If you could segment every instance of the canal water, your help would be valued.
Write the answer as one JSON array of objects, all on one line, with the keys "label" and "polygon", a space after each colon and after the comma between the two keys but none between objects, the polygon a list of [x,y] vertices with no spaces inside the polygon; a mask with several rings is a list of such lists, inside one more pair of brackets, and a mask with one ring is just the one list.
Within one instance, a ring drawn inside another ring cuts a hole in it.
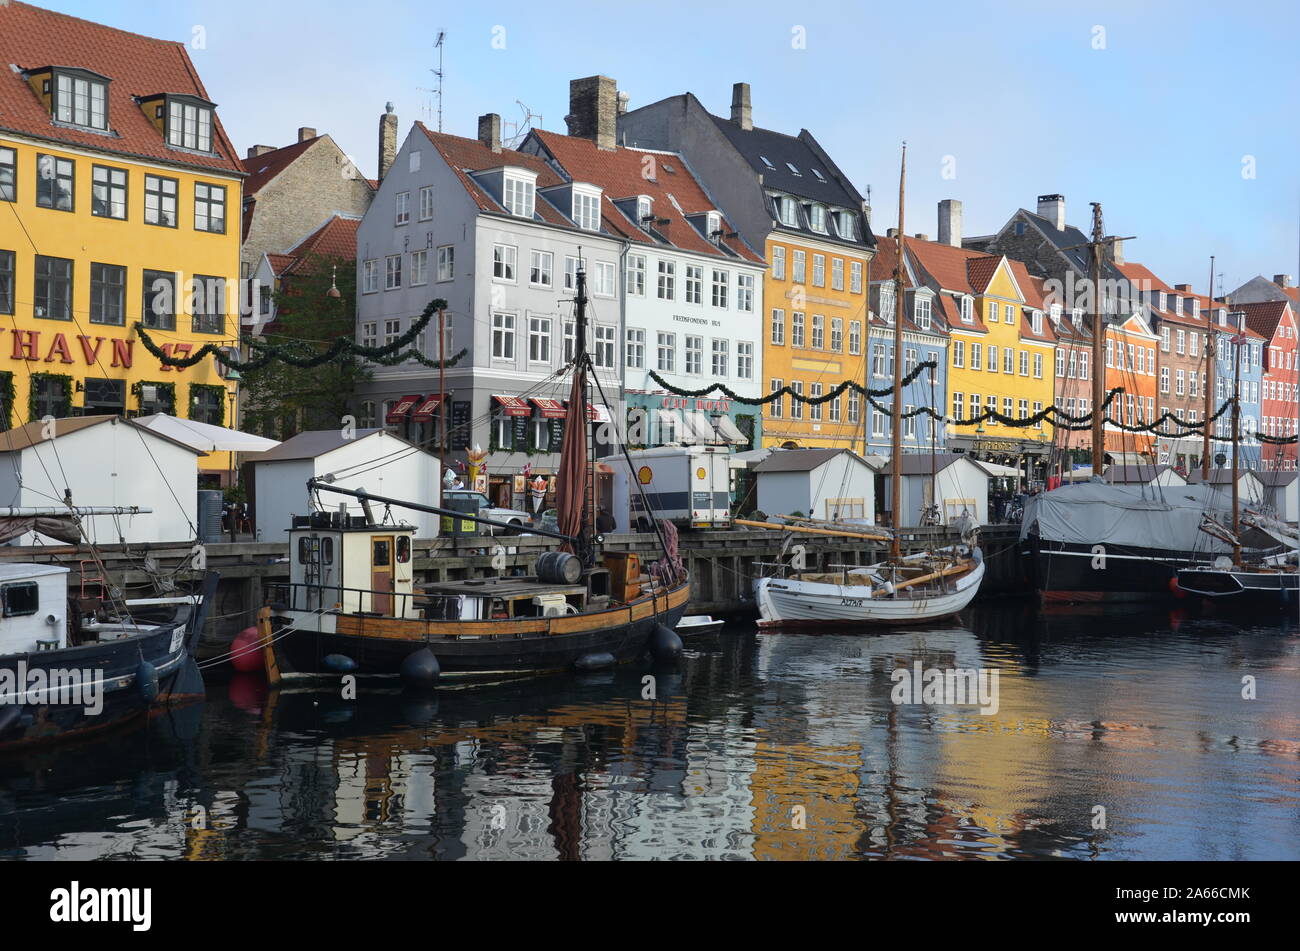
[{"label": "canal water", "polygon": [[[24,859],[853,859],[1026,858],[1223,860],[1300,858],[1300,638],[1295,624],[1186,617],[1167,611],[1041,611],[1024,603],[991,603],[965,613],[959,622],[897,633],[759,633],[750,622],[687,641],[687,657],[668,670],[630,666],[598,675],[541,677],[407,698],[394,691],[345,702],[334,689],[269,691],[247,675],[210,682],[207,702],[93,744],[0,761],[0,857]],[[956,669],[997,672],[995,706],[895,703],[898,672]]]}]

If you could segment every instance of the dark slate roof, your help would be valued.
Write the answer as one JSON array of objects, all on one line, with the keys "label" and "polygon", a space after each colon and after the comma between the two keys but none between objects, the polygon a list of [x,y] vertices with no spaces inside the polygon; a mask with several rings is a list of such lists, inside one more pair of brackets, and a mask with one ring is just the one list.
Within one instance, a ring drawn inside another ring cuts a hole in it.
[{"label": "dark slate roof", "polygon": [[[1189,473],[1188,480],[1189,484],[1197,484],[1204,481],[1212,485],[1232,485],[1232,471],[1230,467],[1216,468],[1211,468],[1208,480],[1203,480],[1201,472],[1199,468],[1193,470]],[[1252,471],[1243,467],[1238,470],[1238,479],[1252,473]],[[1260,473],[1253,473],[1258,477]]]},{"label": "dark slate roof", "polygon": [[[964,454],[939,452],[932,454],[928,452],[903,452],[901,462],[901,474],[905,476],[924,475],[928,476],[932,470],[937,473],[942,471],[964,457]],[[887,463],[881,471],[883,475],[892,475],[892,464]]]},{"label": "dark slate roof", "polygon": [[271,450],[261,453],[248,455],[248,460],[256,462],[291,461],[317,457],[345,445],[382,431],[378,428],[356,429],[352,439],[345,439],[340,429],[304,432],[290,438]]},{"label": "dark slate roof", "polygon": [[1300,476],[1300,472],[1293,470],[1263,470],[1254,473],[1266,487],[1278,487],[1290,485]]},{"label": "dark slate roof", "polygon": [[[1022,208],[1017,212],[1039,228],[1051,243],[1067,257],[1082,274],[1090,274],[1091,263],[1089,250],[1086,246],[1089,242],[1089,237],[1079,229],[1067,223],[1063,230],[1058,230],[1051,221],[1035,213]],[[1107,259],[1103,264],[1103,279],[1125,282],[1128,278]]]},{"label": "dark slate roof", "polygon": [[759,473],[778,472],[809,472],[842,454],[846,453],[862,465],[870,468],[869,464],[855,453],[843,448],[811,448],[803,449],[773,450],[771,454],[756,466],[754,471]]},{"label": "dark slate roof", "polygon": [[[757,127],[746,130],[730,120],[709,114],[717,128],[762,179],[764,187],[788,193],[796,197],[851,210],[857,215],[860,233],[857,241],[850,242],[834,234],[824,234],[810,230],[801,212],[801,227],[797,229],[821,240],[867,248],[875,247],[875,239],[862,212],[862,197],[838,168],[821,151],[802,138]],[[799,169],[799,176],[792,173],[787,163]],[[813,169],[819,170],[826,181],[819,180]],[[773,168],[762,162],[764,156],[772,162]],[[773,218],[777,218],[774,209],[768,206]],[[781,229],[792,230],[786,225],[778,225]]]}]

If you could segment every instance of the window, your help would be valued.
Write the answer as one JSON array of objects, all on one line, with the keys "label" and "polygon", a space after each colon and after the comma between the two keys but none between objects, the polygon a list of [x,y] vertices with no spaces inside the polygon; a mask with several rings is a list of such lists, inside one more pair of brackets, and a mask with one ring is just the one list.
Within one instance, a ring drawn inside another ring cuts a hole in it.
[{"label": "window", "polygon": [[1014,326],[1015,322],[1015,309],[1013,305],[1007,304],[1004,308],[1004,322],[1009,326]]},{"label": "window", "polygon": [[552,252],[533,250],[531,253],[530,284],[534,286],[551,287],[552,283],[553,256]]},{"label": "window", "polygon": [[694,265],[685,266],[684,297],[685,302],[691,304],[702,304],[703,267]]},{"label": "window", "polygon": [[855,391],[850,389],[848,399],[848,423],[855,424],[860,421],[860,395]]},{"label": "window", "polygon": [[1018,418],[1022,420],[1027,419],[1029,415],[1029,405],[1028,401],[1024,399],[1020,399],[1018,402]]},{"label": "window", "polygon": [[673,372],[675,368],[675,334],[670,332],[657,332],[657,369],[662,372]]},{"label": "window", "polygon": [[931,298],[917,295],[914,300],[914,320],[918,327],[923,330],[930,330],[932,314],[931,312],[932,304]]},{"label": "window", "polygon": [[[810,411],[809,416],[812,421],[820,421],[822,418],[822,405],[818,403],[809,403],[809,409]],[[810,383],[810,398],[820,398],[822,395],[822,384],[819,382]]]},{"label": "window", "polygon": [[837,423],[841,422],[842,417],[841,412],[842,396],[835,396],[830,403],[830,412],[829,417],[831,422]]},{"label": "window", "polygon": [[1089,359],[1090,353],[1086,350],[1079,351],[1079,378],[1086,380],[1089,379]]},{"label": "window", "polygon": [[739,380],[752,380],[754,376],[754,344],[750,342],[736,342],[736,375]]},{"label": "window", "polygon": [[816,350],[820,350],[824,349],[824,326],[825,320],[824,315],[817,314],[812,316],[812,348]]},{"label": "window", "polygon": [[214,276],[196,275],[191,279],[190,307],[192,332],[219,334],[225,331],[226,291],[225,279]]},{"label": "window", "polygon": [[144,221],[148,224],[173,228],[177,227],[177,203],[178,185],[177,180],[146,174],[144,182],[145,205],[144,210]]},{"label": "window", "polygon": [[385,256],[385,290],[399,289],[402,285],[402,254]]},{"label": "window", "polygon": [[1022,349],[1019,353],[1019,374],[1022,376],[1029,376],[1029,352]]},{"label": "window", "polygon": [[884,377],[886,374],[886,353],[884,344],[874,344],[872,347],[872,375],[875,377]]},{"label": "window", "polygon": [[1179,328],[1176,332],[1176,353],[1182,356],[1185,352],[1185,331]]},{"label": "window", "polygon": [[[785,398],[783,395],[777,397],[768,404],[770,417],[776,419],[782,418],[783,414],[783,406]],[[778,392],[784,385],[782,379],[770,379],[770,392]]]},{"label": "window", "polygon": [[729,272],[725,270],[713,269],[712,274],[712,303],[714,307],[725,309],[728,305]]},{"label": "window", "polygon": [[378,261],[373,259],[363,261],[363,274],[362,283],[363,293],[373,293],[378,291]]},{"label": "window", "polygon": [[224,234],[226,229],[226,189],[222,186],[211,185],[204,183],[195,183],[195,230]]},{"label": "window", "polygon": [[1185,373],[1184,369],[1180,368],[1176,372],[1176,394],[1180,396],[1184,395],[1185,391]]},{"label": "window", "polygon": [[127,194],[128,180],[126,170],[96,165],[92,169],[92,215],[123,220],[127,219]]},{"label": "window", "polygon": [[951,345],[951,350],[952,366],[958,368],[964,367],[965,342],[954,338]]},{"label": "window", "polygon": [[515,318],[514,314],[494,313],[492,319],[492,357],[498,359],[515,360]]},{"label": "window", "polygon": [[658,263],[657,290],[657,298],[663,300],[675,300],[675,262],[660,259]]},{"label": "window", "polygon": [[504,198],[503,205],[511,215],[530,219],[534,217],[535,195],[535,182],[507,175],[504,179]]},{"label": "window", "polygon": [[853,261],[850,265],[850,292],[856,294],[862,292],[863,267],[861,262]]},{"label": "window", "polygon": [[989,302],[987,305],[987,322],[994,323],[998,322],[998,304],[995,302]]},{"label": "window", "polygon": [[37,255],[35,259],[35,284],[34,313],[36,317],[52,319],[71,319],[73,261],[66,259]]},{"label": "window", "polygon": [[844,211],[837,212],[838,231],[841,237],[847,240],[854,240],[856,236],[855,220],[855,216],[852,212]]},{"label": "window", "polygon": [[564,321],[562,325],[563,341],[563,359],[566,364],[571,362],[574,358],[576,354],[576,323],[572,321]]},{"label": "window", "polygon": [[210,107],[169,97],[168,104],[167,138],[170,145],[202,152],[212,152],[212,111]]},{"label": "window", "polygon": [[1033,358],[1034,366],[1034,377],[1041,379],[1043,374],[1043,357],[1042,353],[1035,353]]},{"label": "window", "polygon": [[778,246],[774,246],[771,251],[772,267],[772,278],[776,280],[785,280],[785,272],[786,252],[784,247]]},{"label": "window", "polygon": [[[1036,417],[1043,411],[1043,403],[1038,401],[1033,403],[1034,414]],[[1038,419],[1035,424],[1035,428],[1041,430],[1043,425],[1042,419]]]},{"label": "window", "polygon": [[754,274],[738,274],[736,303],[737,311],[745,313],[752,313],[754,309]]},{"label": "window", "polygon": [[1154,375],[1156,366],[1154,352],[1154,348],[1147,348],[1147,371],[1148,375]]},{"label": "window", "polygon": [[799,250],[792,251],[792,280],[796,283],[804,283],[806,279],[806,252]]},{"label": "window", "polygon": [[695,335],[685,335],[685,354],[684,373],[696,375],[702,374],[703,338]]},{"label": "window", "polygon": [[[125,267],[103,264],[91,263],[90,309],[90,322],[122,326],[125,321],[125,293],[126,271]],[[3,288],[0,286],[0,302],[3,298]],[[0,274],[4,263],[0,260]],[[0,305],[0,312],[5,309]],[[1,285],[4,278],[0,278]]]},{"label": "window", "polygon": [[517,249],[515,246],[496,244],[493,248],[493,279],[498,280],[512,282],[516,280]]},{"label": "window", "polygon": [[0,314],[14,314],[15,253],[11,251],[0,250]]},{"label": "window", "polygon": [[575,191],[573,196],[574,220],[578,227],[584,230],[593,231],[599,230],[599,219],[600,199],[598,195],[583,192]]},{"label": "window", "polygon": [[629,255],[627,259],[627,271],[625,280],[626,294],[640,297],[645,295],[646,281],[646,259],[644,255]]},{"label": "window", "polygon": [[886,425],[888,418],[884,411],[878,410],[871,414],[872,430],[872,436],[875,438],[885,438],[886,434]]},{"label": "window", "polygon": [[970,364],[969,369],[978,371],[982,369],[982,345],[978,342],[972,341],[970,349]]},{"label": "window", "polygon": [[1055,352],[1055,375],[1060,378],[1065,378],[1065,363],[1066,355],[1064,350],[1058,348]]},{"label": "window", "polygon": [[428,281],[428,249],[411,252],[411,266],[410,285],[415,286],[426,285]]},{"label": "window", "polygon": [[1043,315],[1041,311],[1037,310],[1031,310],[1031,325],[1032,333],[1040,336],[1043,332]]},{"label": "window", "polygon": [[56,73],[53,108],[53,115],[57,121],[100,130],[107,130],[107,108],[106,95],[107,83],[84,76]]},{"label": "window", "polygon": [[788,196],[782,196],[775,199],[780,220],[782,224],[792,227],[798,227],[798,215],[797,204],[794,199]]},{"label": "window", "polygon": [[888,323],[892,323],[895,312],[895,288],[893,283],[879,285],[879,297],[880,315],[883,320]]},{"label": "window", "polygon": [[822,233],[826,233],[827,229],[826,218],[826,208],[819,204],[813,204],[809,206],[809,222],[812,230]]},{"label": "window", "polygon": [[784,345],[785,339],[785,313],[783,309],[777,308],[772,308],[771,315],[770,340],[771,344],[777,346]]},{"label": "window", "polygon": [[400,226],[409,223],[410,217],[410,192],[400,192],[395,197],[395,225]]},{"label": "window", "polygon": [[142,312],[143,322],[146,328],[155,329],[175,330],[176,301],[175,297],[176,277],[174,273],[150,270],[145,270],[143,274],[142,287]]},{"label": "window", "polygon": [[843,319],[836,317],[832,317],[830,324],[831,329],[830,340],[830,348],[832,351],[839,352],[843,350]]},{"label": "window", "polygon": [[36,204],[41,207],[64,211],[74,211],[75,163],[71,160],[40,153],[37,157],[37,167]]},{"label": "window", "polygon": [[998,372],[998,347],[990,344],[987,348],[987,366],[988,372],[994,373]]},{"label": "window", "polygon": [[16,201],[16,149],[0,147],[0,200],[7,201]]},{"label": "window", "polygon": [[595,338],[593,360],[595,366],[605,368],[613,368],[615,364],[615,347],[616,327],[596,324],[595,331]]},{"label": "window", "polygon": [[805,315],[801,312],[792,312],[791,341],[791,346],[803,348],[804,344]]},{"label": "window", "polygon": [[191,384],[190,391],[190,419],[212,425],[221,425],[224,419],[221,390],[210,387],[197,387]]},{"label": "window", "polygon": [[728,374],[728,363],[730,347],[729,341],[722,339],[712,339],[712,375],[717,378],[726,378]]},{"label": "window", "polygon": [[611,297],[615,296],[615,265],[610,262],[597,262],[595,268],[594,293],[598,296]]},{"label": "window", "polygon": [[1003,372],[1007,374],[1013,374],[1015,369],[1014,365],[1015,353],[1011,347],[1003,347]]},{"label": "window", "polygon": [[857,320],[852,320],[849,326],[849,353],[856,355],[861,353],[861,322]]},{"label": "window", "polygon": [[15,582],[0,586],[0,598],[3,602],[3,617],[27,616],[36,614],[39,609],[39,585],[35,582]]},{"label": "window", "polygon": [[362,346],[372,348],[377,345],[377,323],[372,321],[362,323],[361,341]]},{"label": "window", "polygon": [[432,219],[434,211],[434,193],[433,186],[424,186],[420,188],[419,195],[420,208],[419,213],[419,220],[424,221]]},{"label": "window", "polygon": [[[792,397],[791,402],[791,419],[802,420],[804,405],[801,400]],[[790,386],[791,392],[797,396],[802,396],[803,392],[803,385],[801,381],[791,381]]]},{"label": "window", "polygon": [[1162,352],[1168,353],[1170,349],[1170,329],[1167,325],[1161,328],[1161,348]]},{"label": "window", "polygon": [[550,350],[551,346],[552,322],[550,318],[544,317],[529,317],[528,322],[529,345],[528,350],[528,358],[530,362],[550,363],[551,358]]},{"label": "window", "polygon": [[645,365],[645,352],[646,338],[644,329],[628,328],[626,332],[626,364],[627,368],[643,369]]},{"label": "window", "polygon": [[384,336],[384,342],[385,346],[393,344],[401,335],[401,319],[389,319],[384,322],[385,329]]},{"label": "window", "polygon": [[[69,384],[63,379],[53,376],[37,376],[33,381],[35,396],[34,418],[40,419],[46,416],[61,416],[71,396],[68,390]],[[91,381],[87,378],[87,400],[90,395],[89,385]],[[125,381],[112,381],[120,384]]]},{"label": "window", "polygon": [[1190,334],[1190,355],[1194,357],[1199,356],[1199,344],[1201,335],[1194,332]]},{"label": "window", "polygon": [[813,259],[813,284],[817,287],[825,287],[825,256],[820,254],[814,254]]},{"label": "window", "polygon": [[964,394],[960,392],[953,392],[951,399],[951,415],[954,420],[961,419],[964,407]]},{"label": "window", "polygon": [[973,298],[964,295],[961,299],[961,320],[965,323],[973,323]]}]

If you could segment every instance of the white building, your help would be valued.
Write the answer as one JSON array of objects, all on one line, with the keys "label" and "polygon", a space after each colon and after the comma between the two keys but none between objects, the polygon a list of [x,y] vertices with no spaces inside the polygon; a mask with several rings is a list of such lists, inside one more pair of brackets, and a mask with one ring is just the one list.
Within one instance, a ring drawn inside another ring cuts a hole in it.
[{"label": "white building", "polygon": [[[902,454],[901,499],[902,517],[897,523],[903,527],[920,526],[924,511],[933,503],[937,505],[941,524],[950,524],[964,514],[970,514],[980,526],[988,523],[988,486],[990,474],[982,465],[965,454],[916,452]],[[892,470],[888,463],[884,469],[883,510],[889,511],[892,500],[889,480]]]},{"label": "white building", "polygon": [[[501,147],[499,116],[480,117],[477,140],[434,132],[417,122],[383,174],[380,188],[357,233],[358,342],[370,346],[387,344],[403,336],[435,297],[448,301],[442,348],[449,359],[464,348],[467,354],[446,371],[447,447],[456,460],[475,445],[488,450],[489,496],[500,505],[524,501],[514,493],[514,479],[527,463],[535,476],[555,473],[569,382],[560,372],[572,356],[575,341],[572,299],[580,255],[588,276],[589,347],[608,406],[598,410],[601,417],[621,413],[618,345],[621,309],[620,255],[624,242],[607,232],[598,213],[604,203],[598,187],[567,181],[540,158]],[[372,381],[360,387],[359,422],[364,426],[386,426],[418,444],[436,448],[440,395],[438,369],[410,360],[396,367],[374,366]],[[428,361],[439,357],[439,330],[436,316],[413,346]]]},{"label": "white building", "polygon": [[[437,457],[400,437],[380,429],[360,429],[347,439],[339,430],[313,431],[299,434],[267,452],[247,457],[253,469],[252,481],[253,517],[259,541],[283,541],[295,515],[307,515],[311,511],[307,481],[333,474],[336,486],[353,490],[364,488],[369,493],[438,507],[441,496]],[[418,538],[437,536],[439,516],[394,506],[391,511],[393,520],[415,526]],[[325,492],[320,495],[321,506],[337,511],[341,504],[347,504],[349,515],[364,515],[361,501],[347,496]],[[375,518],[383,518],[383,506],[371,503]]]},{"label": "white building", "polygon": [[1300,517],[1300,473],[1295,470],[1271,471],[1256,472],[1263,485],[1263,508],[1273,512],[1279,519],[1295,524]]},{"label": "white building", "polygon": [[1147,464],[1111,465],[1104,470],[1104,481],[1111,484],[1163,486],[1185,486],[1188,482],[1169,464]]},{"label": "white building", "polygon": [[758,508],[769,516],[801,513],[806,516],[834,521],[853,519],[874,524],[876,471],[865,459],[847,449],[807,449],[774,450],[754,467],[757,483]]},{"label": "white building", "polygon": [[[203,452],[119,416],[87,416],[54,420],[49,428],[39,420],[0,434],[0,496],[8,505],[26,507],[58,506],[69,490],[74,507],[111,506],[150,508],[151,514],[84,516],[84,536],[94,544],[190,542],[197,538],[198,459]],[[16,545],[67,544],[31,531],[9,542]]]}]

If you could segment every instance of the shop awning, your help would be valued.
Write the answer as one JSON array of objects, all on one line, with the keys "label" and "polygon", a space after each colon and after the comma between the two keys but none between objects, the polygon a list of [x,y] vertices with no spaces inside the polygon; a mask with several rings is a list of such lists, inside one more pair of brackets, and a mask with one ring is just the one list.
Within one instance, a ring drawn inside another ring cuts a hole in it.
[{"label": "shop awning", "polygon": [[718,423],[718,430],[724,441],[734,445],[748,445],[749,440],[738,428],[730,417],[724,414],[720,416]]},{"label": "shop awning", "polygon": [[412,414],[411,419],[418,422],[428,421],[433,419],[443,398],[443,394],[430,394],[422,399],[418,404]]},{"label": "shop awning", "polygon": [[712,420],[702,412],[694,411],[684,411],[682,415],[687,431],[683,438],[682,442],[693,442],[706,445],[715,444],[722,441],[714,427]]},{"label": "shop awning", "polygon": [[532,398],[531,402],[539,411],[542,418],[547,419],[564,419],[567,414],[563,403],[558,400],[541,398]]},{"label": "shop awning", "polygon": [[420,394],[401,397],[384,418],[387,424],[394,424],[402,421],[422,399]]},{"label": "shop awning", "polygon": [[519,397],[494,394],[492,399],[501,407],[503,415],[513,417],[525,417],[531,415],[532,410],[527,401]]}]

